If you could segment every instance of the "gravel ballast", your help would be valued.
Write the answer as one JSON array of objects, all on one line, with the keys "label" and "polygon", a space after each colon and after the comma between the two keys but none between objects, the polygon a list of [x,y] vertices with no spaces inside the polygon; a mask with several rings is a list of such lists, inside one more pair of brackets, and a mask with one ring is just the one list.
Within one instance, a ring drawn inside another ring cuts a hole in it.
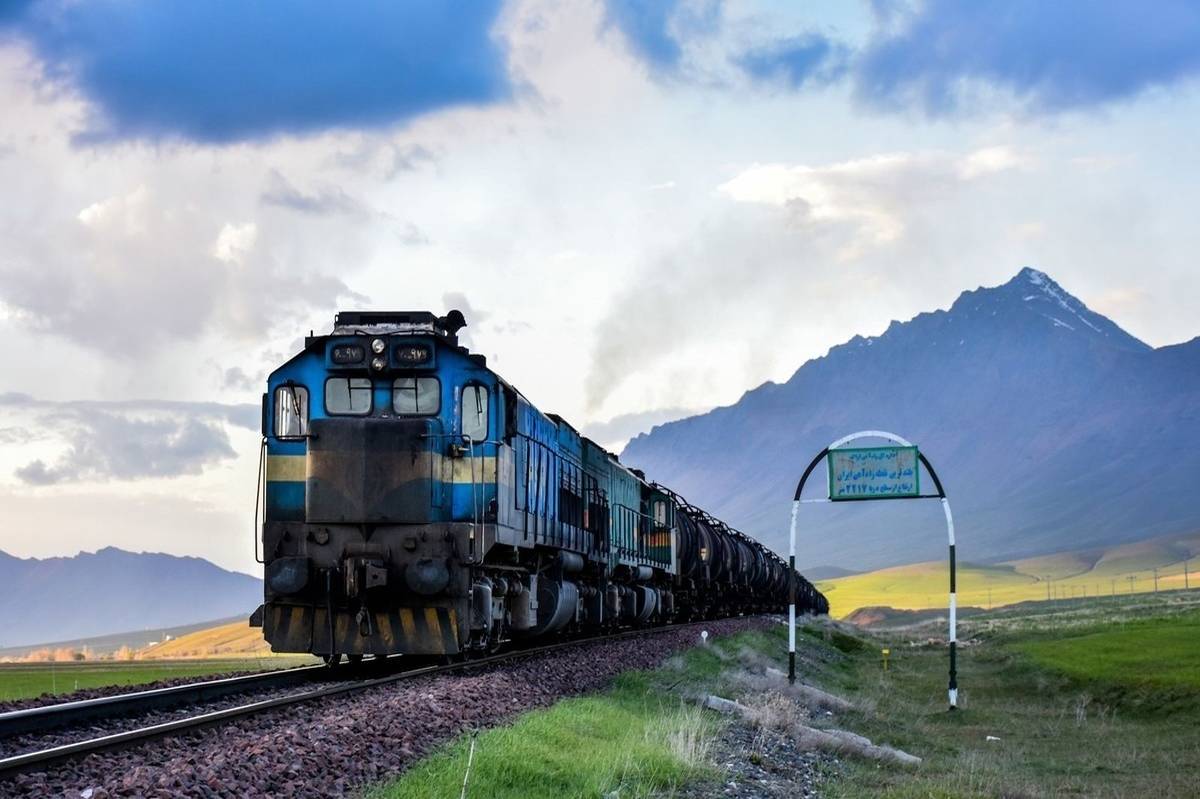
[{"label": "gravel ballast", "polygon": [[[524,711],[548,705],[561,698],[603,688],[623,670],[655,668],[673,654],[698,643],[700,627],[686,627],[622,639],[585,644],[463,673],[420,677],[346,696],[333,697],[274,711],[216,728],[150,743],[131,749],[92,756],[50,772],[18,775],[0,784],[0,795],[84,797],[94,799],[119,796],[272,797],[343,796],[399,773],[437,745],[469,729],[495,726]],[[728,635],[769,625],[764,619],[717,620],[704,626],[711,636]]]}]

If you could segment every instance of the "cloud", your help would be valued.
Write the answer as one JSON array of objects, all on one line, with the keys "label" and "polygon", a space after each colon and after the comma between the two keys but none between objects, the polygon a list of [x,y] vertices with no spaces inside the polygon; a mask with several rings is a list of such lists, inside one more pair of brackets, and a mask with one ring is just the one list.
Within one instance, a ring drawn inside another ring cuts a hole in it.
[{"label": "cloud", "polygon": [[749,50],[737,58],[736,62],[749,76],[758,81],[779,83],[793,91],[810,86],[828,85],[840,79],[848,71],[850,50],[847,46],[817,33],[809,33]]},{"label": "cloud", "polygon": [[[31,330],[59,335],[109,356],[129,359],[216,331],[236,339],[259,339],[288,317],[334,307],[341,298],[356,297],[339,276],[321,273],[335,252],[353,261],[366,227],[365,220],[315,220],[299,229],[277,215],[254,221],[230,220],[220,202],[198,202],[202,189],[195,181],[149,188],[145,184],[88,205],[70,216],[45,213],[36,225],[10,226],[0,251],[0,304]],[[399,226],[397,235],[410,240],[420,232]]]},{"label": "cloud", "polygon": [[145,414],[161,414],[181,416],[192,416],[224,421],[235,426],[250,430],[260,430],[260,406],[246,403],[230,404],[211,402],[195,402],[168,400],[136,399],[108,401],[102,400],[79,400],[59,401],[38,399],[24,392],[9,391],[0,393],[0,408],[12,411],[29,410],[50,411],[54,414],[72,417],[85,417],[92,413]]},{"label": "cloud", "polygon": [[619,450],[632,438],[642,433],[647,432],[657,425],[702,413],[708,409],[668,408],[661,408],[651,410],[621,414],[603,422],[597,422],[585,425],[581,432],[588,437],[613,451]]},{"label": "cloud", "polygon": [[803,228],[834,224],[850,225],[856,234],[840,254],[843,259],[860,254],[864,247],[883,245],[897,240],[905,233],[905,218],[912,203],[943,193],[948,187],[1024,166],[1026,159],[1007,147],[989,147],[962,154],[939,152],[904,152],[883,154],[824,165],[754,164],[720,186],[719,191],[737,202],[775,205],[788,209],[792,225]]},{"label": "cloud", "polygon": [[47,485],[66,482],[120,480],[200,474],[207,466],[237,456],[224,429],[217,424],[192,417],[161,418],[145,420],[128,418],[120,415],[96,412],[84,416],[78,415],[68,423],[72,427],[70,448],[51,467],[38,458],[15,471],[17,478],[31,485]]},{"label": "cloud", "polygon": [[490,34],[502,2],[483,0],[460,6],[430,0],[398,3],[247,2],[224,0],[147,3],[104,0],[89,2],[46,0],[38,3],[0,3],[0,33],[26,41],[41,62],[45,78],[77,91],[91,103],[93,113],[81,135],[88,140],[180,138],[197,142],[220,143],[341,128],[371,128],[400,123],[445,107],[492,103],[510,97],[505,48]]},{"label": "cloud", "polygon": [[214,244],[212,252],[213,256],[219,260],[229,263],[241,263],[246,254],[252,251],[257,239],[257,225],[252,222],[239,225],[228,223],[223,226]]},{"label": "cloud", "polygon": [[622,33],[634,55],[643,61],[655,71],[666,73],[673,72],[679,67],[684,51],[683,44],[693,37],[710,34],[719,26],[721,2],[665,0],[659,2],[644,2],[640,0],[605,0],[604,25],[616,28]]},{"label": "cloud", "polygon": [[368,213],[365,207],[339,187],[328,185],[321,186],[314,191],[306,193],[297,188],[276,170],[271,170],[266,177],[267,184],[259,199],[265,204],[309,214],[321,215],[342,214],[353,216],[362,216]]},{"label": "cloud", "polygon": [[260,378],[252,378],[240,367],[235,366],[225,369],[222,376],[223,385],[225,388],[243,391],[251,391],[256,389],[260,389],[265,381]]},{"label": "cloud", "polygon": [[869,42],[857,60],[854,79],[857,96],[871,106],[887,109],[920,108],[934,117],[965,110],[971,97],[982,87],[1009,92],[1031,111],[1053,113],[1131,98],[1152,87],[1166,86],[1200,73],[1200,6],[1187,0],[1164,0],[1151,6],[1132,0],[1042,2],[1038,0],[928,0],[906,15],[891,9],[879,35]]},{"label": "cloud", "polygon": [[68,482],[123,480],[201,474],[207,467],[237,457],[226,430],[226,425],[258,431],[260,423],[260,407],[253,405],[226,405],[217,403],[150,400],[57,402],[37,399],[23,393],[0,393],[0,412],[21,422],[21,426],[0,429],[14,444],[58,443],[58,456],[37,457],[14,471],[19,480],[31,485],[47,485]]}]

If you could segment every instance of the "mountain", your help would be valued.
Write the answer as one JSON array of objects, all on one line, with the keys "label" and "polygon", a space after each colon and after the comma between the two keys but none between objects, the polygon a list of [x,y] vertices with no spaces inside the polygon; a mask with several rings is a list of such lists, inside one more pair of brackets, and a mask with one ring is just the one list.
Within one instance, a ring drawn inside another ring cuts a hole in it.
[{"label": "mountain", "polygon": [[[785,384],[767,383],[745,394],[736,404],[658,427],[630,441],[621,458],[717,516],[786,552],[791,497],[803,468],[824,446],[849,433],[873,428],[894,432],[918,444],[941,476],[954,512],[960,557],[984,563],[1200,529],[1200,504],[1195,498],[1200,470],[1200,340],[1153,349],[1084,305],[1045,274],[1027,267],[1005,285],[965,292],[946,310],[924,313],[905,323],[893,322],[880,337],[855,338],[804,364]],[[861,570],[946,557],[945,520],[935,501],[801,506],[797,564],[823,564]],[[825,488],[819,471],[804,495],[818,497]]]},{"label": "mountain", "polygon": [[43,559],[22,559],[0,552],[0,646],[8,647],[45,642],[59,642],[123,631],[167,627],[220,618],[249,615],[262,600],[262,583],[255,577],[222,569],[204,559],[152,553],[133,553],[110,547],[91,553]]}]

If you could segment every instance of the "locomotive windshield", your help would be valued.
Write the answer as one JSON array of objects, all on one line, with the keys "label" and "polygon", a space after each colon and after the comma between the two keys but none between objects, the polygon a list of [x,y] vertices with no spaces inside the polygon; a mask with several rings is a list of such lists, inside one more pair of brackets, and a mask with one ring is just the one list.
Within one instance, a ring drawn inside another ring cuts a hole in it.
[{"label": "locomotive windshield", "polygon": [[329,378],[325,384],[325,409],[329,415],[366,415],[370,413],[372,405],[372,382],[366,378]]},{"label": "locomotive windshield", "polygon": [[440,409],[440,381],[435,377],[403,377],[395,380],[393,386],[393,410],[400,415],[436,415]]}]

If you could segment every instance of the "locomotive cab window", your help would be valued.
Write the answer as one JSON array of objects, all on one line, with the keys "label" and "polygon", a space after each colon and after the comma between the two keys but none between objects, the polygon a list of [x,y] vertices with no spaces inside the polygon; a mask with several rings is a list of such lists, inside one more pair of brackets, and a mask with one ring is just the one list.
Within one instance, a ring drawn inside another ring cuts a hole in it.
[{"label": "locomotive cab window", "polygon": [[393,410],[399,415],[436,415],[440,408],[440,381],[435,377],[403,377],[395,380],[393,386]]},{"label": "locomotive cab window", "polygon": [[369,378],[353,378],[335,377],[327,380],[325,384],[325,410],[331,415],[368,415],[372,407],[372,384]]},{"label": "locomotive cab window", "polygon": [[666,501],[662,500],[656,500],[653,504],[653,508],[654,526],[659,529],[665,528],[669,526],[668,521],[668,507]]},{"label": "locomotive cab window", "polygon": [[307,388],[297,385],[283,385],[275,389],[274,404],[274,431],[277,439],[304,438],[308,434],[309,396]]},{"label": "locomotive cab window", "polygon": [[472,384],[463,388],[462,395],[462,414],[461,431],[463,436],[477,442],[486,440],[488,436],[488,391],[486,387],[476,384]]}]

